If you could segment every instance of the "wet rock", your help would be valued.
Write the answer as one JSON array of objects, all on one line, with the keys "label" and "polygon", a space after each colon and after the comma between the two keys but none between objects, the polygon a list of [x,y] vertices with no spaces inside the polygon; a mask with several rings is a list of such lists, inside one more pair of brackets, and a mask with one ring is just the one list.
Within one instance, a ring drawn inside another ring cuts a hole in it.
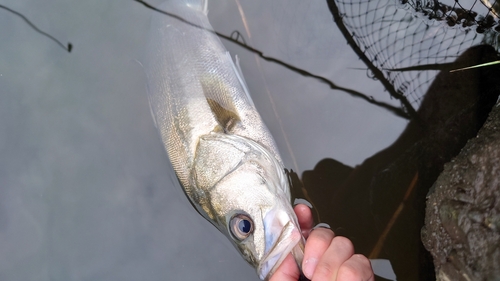
[{"label": "wet rock", "polygon": [[457,157],[447,164],[428,195],[427,200],[425,226],[422,230],[422,240],[427,250],[431,252],[436,270],[436,276],[438,280],[500,280],[500,106],[496,105],[492,111],[487,121],[476,138],[470,140]]}]

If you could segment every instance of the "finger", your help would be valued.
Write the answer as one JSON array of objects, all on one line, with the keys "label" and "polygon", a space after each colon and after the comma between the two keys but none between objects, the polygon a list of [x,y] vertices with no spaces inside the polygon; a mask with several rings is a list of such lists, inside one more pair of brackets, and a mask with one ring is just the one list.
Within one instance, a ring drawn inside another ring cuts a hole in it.
[{"label": "finger", "polygon": [[297,265],[296,264],[295,260],[291,254],[288,254],[287,256],[282,263],[278,268],[269,281],[297,281],[299,278],[300,273]]},{"label": "finger", "polygon": [[299,204],[294,207],[294,210],[297,216],[300,228],[301,228],[303,236],[307,239],[308,236],[313,226],[313,219],[311,210],[307,205],[303,204]]},{"label": "finger", "polygon": [[326,252],[334,238],[334,234],[332,230],[321,228],[317,228],[311,232],[306,242],[303,261],[302,265],[302,269],[304,274],[307,278],[312,279],[315,269],[324,253]]},{"label": "finger", "polygon": [[336,281],[374,281],[374,274],[371,265],[370,261],[364,255],[356,254],[343,263],[338,272]]},{"label": "finger", "polygon": [[331,242],[328,248],[323,255],[319,261],[314,272],[312,280],[317,281],[332,280],[336,280],[337,275],[339,270],[342,265],[346,261],[353,256],[354,252],[354,248],[351,241],[345,237],[337,236]]}]

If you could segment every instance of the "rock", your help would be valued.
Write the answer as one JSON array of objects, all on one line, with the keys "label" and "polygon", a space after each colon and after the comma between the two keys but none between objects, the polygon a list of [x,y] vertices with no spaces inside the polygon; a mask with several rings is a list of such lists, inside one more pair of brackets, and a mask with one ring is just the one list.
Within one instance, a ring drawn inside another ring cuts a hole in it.
[{"label": "rock", "polygon": [[470,139],[458,156],[444,166],[444,170],[438,178],[427,197],[425,225],[422,231],[422,241],[427,249],[433,256],[437,280],[500,280],[500,104],[497,104],[492,110],[488,119],[476,138]]}]

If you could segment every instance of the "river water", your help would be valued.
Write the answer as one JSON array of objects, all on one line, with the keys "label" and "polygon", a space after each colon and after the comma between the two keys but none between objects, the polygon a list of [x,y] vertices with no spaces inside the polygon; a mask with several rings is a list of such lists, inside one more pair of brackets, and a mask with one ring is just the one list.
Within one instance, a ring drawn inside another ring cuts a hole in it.
[{"label": "river water", "polygon": [[[141,65],[148,40],[150,18],[155,12],[134,1],[0,0],[1,4],[21,13],[38,27],[64,43],[71,42],[73,50],[69,53],[49,39],[36,32],[18,16],[0,9],[0,168],[0,280],[245,280],[259,280],[254,271],[239,255],[226,238],[195,212],[181,190],[154,127],[147,102],[145,73]],[[234,43],[223,41],[230,53],[240,57],[243,73],[256,106],[276,140],[286,166],[299,174],[312,170],[322,159],[331,158],[345,165],[347,172],[395,141],[408,124],[408,120],[342,90],[333,90],[326,84],[262,59]],[[369,99],[400,107],[401,103],[389,95],[353,51],[336,25],[325,1],[230,1],[214,0],[209,2],[209,18],[215,30],[226,35],[238,30],[247,44],[269,56],[328,79],[339,86],[362,93]],[[316,217],[338,231],[344,227],[329,219],[330,203],[314,199],[322,194],[322,189],[306,186],[308,193],[297,187],[296,195],[321,205]],[[391,258],[382,251],[381,258]]]}]

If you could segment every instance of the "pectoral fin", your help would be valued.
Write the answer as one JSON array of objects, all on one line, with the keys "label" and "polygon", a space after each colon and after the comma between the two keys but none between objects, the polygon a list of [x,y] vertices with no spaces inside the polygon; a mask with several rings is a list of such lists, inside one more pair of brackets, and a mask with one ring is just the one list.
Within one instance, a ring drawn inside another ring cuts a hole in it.
[{"label": "pectoral fin", "polygon": [[207,101],[215,117],[220,125],[225,132],[230,131],[235,124],[240,121],[240,119],[234,108],[228,108],[228,105],[222,104],[218,101],[207,97]]},{"label": "pectoral fin", "polygon": [[235,106],[231,91],[233,89],[218,76],[208,74],[208,75],[199,80],[208,104],[216,120],[225,132],[231,131],[231,130],[241,119]]},{"label": "pectoral fin", "polygon": [[233,61],[228,51],[226,54],[226,62],[230,63],[234,74],[234,76],[229,73],[219,73],[221,74],[205,73],[200,79],[201,87],[212,112],[220,127],[218,130],[216,127],[215,131],[222,129],[225,133],[233,131],[233,128],[242,122],[242,114],[239,110],[243,109],[248,110],[255,107],[250,96],[239,66],[238,57],[235,64]]}]

